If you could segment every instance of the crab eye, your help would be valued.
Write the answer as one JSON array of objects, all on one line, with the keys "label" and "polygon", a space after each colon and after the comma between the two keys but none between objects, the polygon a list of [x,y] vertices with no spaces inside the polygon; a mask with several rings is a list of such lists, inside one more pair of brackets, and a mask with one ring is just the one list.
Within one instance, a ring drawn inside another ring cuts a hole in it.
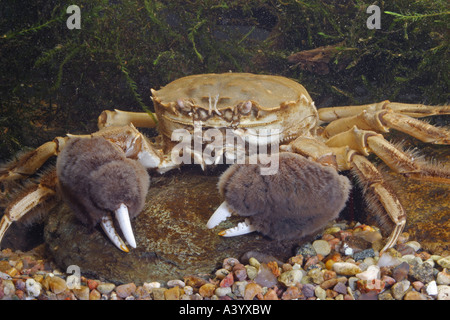
[{"label": "crab eye", "polygon": [[185,101],[182,99],[178,99],[176,105],[179,110],[183,112],[187,112],[191,111],[191,105],[189,101]]},{"label": "crab eye", "polygon": [[239,108],[240,113],[245,115],[249,113],[251,113],[250,112],[252,108],[252,103],[251,101],[247,101],[239,105],[238,110]]}]

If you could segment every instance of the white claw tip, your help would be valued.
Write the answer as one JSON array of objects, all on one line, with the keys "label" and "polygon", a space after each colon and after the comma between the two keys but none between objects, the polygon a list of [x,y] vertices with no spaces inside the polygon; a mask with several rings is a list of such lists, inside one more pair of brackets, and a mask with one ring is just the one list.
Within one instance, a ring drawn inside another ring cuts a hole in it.
[{"label": "white claw tip", "polygon": [[238,236],[250,233],[256,231],[256,229],[251,225],[247,219],[243,222],[239,223],[236,227],[225,230],[220,232],[219,235],[225,237],[231,237]]},{"label": "white claw tip", "polygon": [[122,203],[119,207],[115,212],[116,218],[119,224],[121,230],[125,238],[125,239],[131,247],[136,248],[136,243],[135,238],[133,233],[129,216],[128,209],[126,205]]},{"label": "white claw tip", "polygon": [[207,226],[210,230],[211,229],[218,225],[220,222],[224,221],[229,217],[230,217],[232,213],[228,206],[226,202],[224,201],[217,209],[207,222]]}]

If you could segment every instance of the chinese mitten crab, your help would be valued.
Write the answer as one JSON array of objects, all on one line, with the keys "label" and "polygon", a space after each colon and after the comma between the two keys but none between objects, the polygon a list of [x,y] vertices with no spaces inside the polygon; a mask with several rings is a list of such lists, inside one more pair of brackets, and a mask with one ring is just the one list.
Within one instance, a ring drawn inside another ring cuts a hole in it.
[{"label": "chinese mitten crab", "polygon": [[[256,231],[275,239],[300,237],[315,232],[337,216],[346,203],[351,182],[338,171],[352,170],[359,180],[371,207],[380,215],[387,215],[395,226],[383,249],[392,247],[405,226],[406,215],[401,204],[378,170],[366,157],[373,152],[394,171],[413,178],[450,182],[450,169],[442,165],[433,165],[388,142],[382,135],[392,129],[402,131],[422,141],[437,144],[449,144],[450,134],[447,129],[435,127],[416,118],[435,115],[450,114],[450,107],[384,102],[365,105],[317,109],[305,88],[298,83],[285,77],[239,73],[193,75],[175,80],[158,91],[152,90],[155,113],[136,113],[120,111],[104,111],[99,118],[99,131],[89,135],[60,137],[4,166],[0,172],[0,178],[3,183],[33,175],[50,156],[58,155],[56,171],[44,174],[39,185],[30,185],[7,206],[0,224],[0,241],[11,223],[27,215],[59,193],[83,223],[92,226],[100,224],[113,242],[124,251],[129,251],[116,229],[111,214],[115,213],[120,231],[130,246],[136,246],[130,220],[142,210],[149,183],[147,169],[162,173],[193,161],[205,167],[225,159],[236,162],[221,176],[219,189],[225,201],[210,218],[206,226],[213,228],[233,213],[246,217],[246,221],[219,233],[227,237]],[[151,140],[143,136],[135,127],[157,127],[159,136]]]}]

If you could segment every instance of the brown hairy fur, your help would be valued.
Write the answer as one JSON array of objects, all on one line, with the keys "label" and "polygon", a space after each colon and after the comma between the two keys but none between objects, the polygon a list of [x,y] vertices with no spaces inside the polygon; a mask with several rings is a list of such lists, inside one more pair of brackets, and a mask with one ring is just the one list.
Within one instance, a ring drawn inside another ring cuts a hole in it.
[{"label": "brown hairy fur", "polygon": [[279,171],[273,175],[260,175],[260,165],[235,165],[229,168],[222,176],[219,182],[219,190],[231,208],[240,215],[249,217],[252,225],[260,232],[274,239],[280,240],[298,238],[314,233],[324,226],[330,220],[335,219],[343,208],[348,197],[351,185],[347,178],[338,174],[336,170],[330,167],[326,167],[297,154],[289,153],[280,153],[279,162]]},{"label": "brown hairy fur", "polygon": [[105,214],[110,213],[115,210],[123,203],[127,206],[131,218],[137,216],[143,208],[149,185],[149,177],[145,168],[138,162],[127,158],[119,149],[110,142],[101,137],[94,137],[90,138],[74,138],[69,141],[59,156],[56,164],[60,190],[63,198],[82,222],[88,225],[95,226]]}]

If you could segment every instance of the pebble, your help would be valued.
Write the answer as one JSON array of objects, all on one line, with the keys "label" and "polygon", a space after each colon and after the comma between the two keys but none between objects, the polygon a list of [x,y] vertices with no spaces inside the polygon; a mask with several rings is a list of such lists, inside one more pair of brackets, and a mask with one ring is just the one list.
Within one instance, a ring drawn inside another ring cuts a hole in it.
[{"label": "pebble", "polygon": [[328,255],[331,251],[331,247],[328,241],[322,240],[317,240],[312,243],[312,246],[317,254],[322,254],[320,255],[325,256]]},{"label": "pebble", "polygon": [[444,285],[439,285],[437,288],[438,292],[437,296],[437,300],[450,300],[450,286]]},{"label": "pebble", "polygon": [[8,249],[0,251],[0,299],[93,300],[223,300],[243,299],[254,300],[311,300],[316,299],[333,300],[450,300],[450,256],[433,254],[423,249],[421,245],[404,233],[394,249],[389,249],[380,257],[379,252],[383,244],[379,239],[379,231],[366,225],[341,224],[329,227],[311,243],[305,243],[298,247],[294,255],[283,262],[273,257],[265,259],[260,255],[256,258],[249,255],[241,261],[233,257],[224,259],[221,268],[207,276],[187,275],[181,279],[172,279],[163,285],[158,282],[148,282],[138,286],[132,283],[114,284],[107,281],[75,276],[58,271],[52,264],[31,253],[12,252]]},{"label": "pebble", "polygon": [[450,283],[450,273],[447,271],[449,270],[445,268],[445,269],[437,274],[437,276],[436,281],[438,285],[449,285]]},{"label": "pebble", "polygon": [[380,267],[374,265],[370,265],[364,272],[356,274],[356,278],[357,276],[359,279],[368,281],[369,280],[379,279],[380,277]]},{"label": "pebble", "polygon": [[333,271],[334,271],[338,274],[349,276],[355,275],[362,272],[362,270],[355,264],[348,262],[337,262],[333,264]]},{"label": "pebble", "polygon": [[130,283],[126,284],[120,285],[116,287],[115,291],[118,297],[122,298],[126,298],[134,293],[136,289],[136,285],[133,283]]},{"label": "pebble", "polygon": [[450,256],[447,256],[438,260],[437,259],[437,263],[442,267],[445,268],[450,269]]},{"label": "pebble", "polygon": [[397,300],[402,300],[404,295],[405,295],[410,286],[410,281],[406,280],[402,280],[402,281],[396,283],[392,286],[391,291],[393,297]]},{"label": "pebble", "polygon": [[426,291],[428,295],[437,295],[438,293],[438,291],[436,281],[432,280],[434,281],[429,282],[427,286],[426,287]]},{"label": "pebble", "polygon": [[112,283],[101,283],[95,288],[102,294],[108,294],[112,292],[115,288],[116,286]]},{"label": "pebble", "polygon": [[282,283],[287,287],[293,286],[300,282],[303,276],[303,275],[302,271],[298,270],[292,270],[282,273],[278,279],[278,281]]}]

